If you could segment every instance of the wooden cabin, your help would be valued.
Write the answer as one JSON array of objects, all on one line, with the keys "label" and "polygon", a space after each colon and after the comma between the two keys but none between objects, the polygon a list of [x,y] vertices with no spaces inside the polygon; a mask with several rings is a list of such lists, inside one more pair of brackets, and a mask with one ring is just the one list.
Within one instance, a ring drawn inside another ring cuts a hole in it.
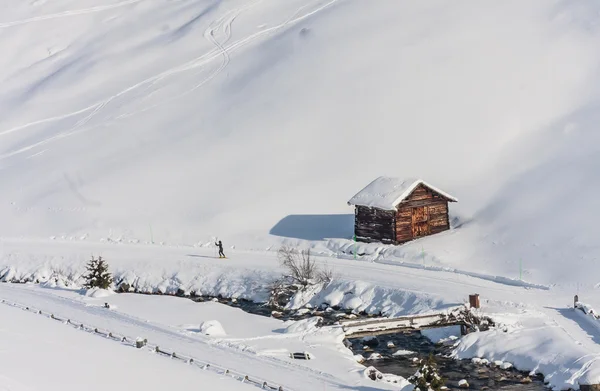
[{"label": "wooden cabin", "polygon": [[402,179],[386,177],[379,177],[372,182],[348,201],[349,205],[355,206],[355,231],[356,240],[363,242],[380,242],[390,244],[401,244],[417,238],[440,233],[450,228],[448,206],[450,202],[457,202],[457,199],[419,179]]}]

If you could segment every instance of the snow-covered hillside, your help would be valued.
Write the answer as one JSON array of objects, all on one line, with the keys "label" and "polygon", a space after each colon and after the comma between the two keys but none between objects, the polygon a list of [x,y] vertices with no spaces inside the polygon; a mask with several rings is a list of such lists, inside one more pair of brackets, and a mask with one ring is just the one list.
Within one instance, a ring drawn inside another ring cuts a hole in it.
[{"label": "snow-covered hillside", "polygon": [[345,204],[349,197],[378,175],[418,176],[453,193],[462,201],[452,209],[463,224],[453,233],[420,241],[401,250],[400,257],[412,259],[424,250],[435,264],[517,277],[520,258],[528,280],[545,283],[564,282],[565,271],[579,270],[569,281],[593,284],[598,279],[588,272],[600,257],[595,220],[598,158],[597,111],[600,56],[600,6],[596,1],[506,1],[494,3],[437,1],[429,3],[385,0],[372,3],[356,0],[223,0],[81,0],[31,1],[7,0],[0,13],[0,197],[0,236],[61,237],[94,241],[104,238],[191,244],[218,236],[240,248],[265,248],[283,239],[347,239],[351,234],[351,209]]}]

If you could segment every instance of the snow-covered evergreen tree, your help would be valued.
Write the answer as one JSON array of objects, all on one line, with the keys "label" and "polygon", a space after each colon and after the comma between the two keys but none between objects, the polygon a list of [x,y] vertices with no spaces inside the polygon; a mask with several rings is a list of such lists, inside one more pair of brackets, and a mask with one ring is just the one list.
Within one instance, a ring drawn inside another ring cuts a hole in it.
[{"label": "snow-covered evergreen tree", "polygon": [[415,385],[415,390],[426,391],[439,391],[445,389],[445,380],[439,375],[437,365],[432,354],[430,354],[427,360],[421,360],[419,370],[412,376],[408,380]]},{"label": "snow-covered evergreen tree", "polygon": [[113,282],[111,274],[108,271],[108,266],[107,261],[103,260],[101,256],[96,259],[92,255],[92,258],[86,267],[88,274],[84,275],[85,281],[84,287],[89,289],[97,287],[103,289],[108,289]]}]

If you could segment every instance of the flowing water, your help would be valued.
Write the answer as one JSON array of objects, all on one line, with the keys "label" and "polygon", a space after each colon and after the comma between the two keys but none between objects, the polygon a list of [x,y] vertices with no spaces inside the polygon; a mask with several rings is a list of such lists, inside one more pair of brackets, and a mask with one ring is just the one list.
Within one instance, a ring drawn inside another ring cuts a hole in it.
[{"label": "flowing water", "polygon": [[[547,391],[541,376],[533,376],[529,377],[527,373],[520,372],[513,368],[503,369],[493,364],[489,365],[474,364],[471,360],[456,360],[448,357],[452,350],[452,346],[447,344],[434,344],[419,332],[415,331],[377,337],[366,341],[361,338],[347,340],[352,344],[351,349],[355,354],[360,354],[367,358],[363,365],[374,367],[381,372],[399,375],[409,379],[418,369],[418,364],[414,362],[414,358],[425,359],[431,354],[435,357],[439,373],[446,381],[446,386],[451,389],[459,389],[458,382],[463,379],[467,381],[471,390],[542,391]],[[373,353],[379,353],[383,358],[368,360]],[[403,354],[397,355],[393,354],[399,351]]]},{"label": "flowing water", "polygon": [[[451,344],[434,344],[427,338],[417,331],[367,338],[349,339],[345,342],[355,354],[360,354],[367,359],[363,364],[367,366],[374,366],[379,372],[399,375],[407,379],[418,371],[418,365],[414,359],[427,359],[431,353],[435,358],[439,373],[446,381],[446,386],[451,389],[461,389],[458,384],[462,379],[467,380],[469,390],[538,391],[548,391],[541,375],[530,376],[513,368],[504,369],[493,364],[483,365],[474,363],[470,360],[456,360],[449,357],[452,350]],[[331,325],[342,319],[371,317],[365,314],[357,315],[331,308],[316,309],[293,311],[286,311],[275,313],[276,317],[283,320],[298,320],[318,316],[323,318],[323,325]],[[274,315],[272,308],[266,305],[241,299],[236,299],[205,297],[193,297],[192,300],[200,302],[209,301],[217,301],[224,304],[241,309],[249,313],[269,317]],[[378,359],[368,359],[375,352],[382,356]],[[400,351],[404,354],[395,354]]]}]

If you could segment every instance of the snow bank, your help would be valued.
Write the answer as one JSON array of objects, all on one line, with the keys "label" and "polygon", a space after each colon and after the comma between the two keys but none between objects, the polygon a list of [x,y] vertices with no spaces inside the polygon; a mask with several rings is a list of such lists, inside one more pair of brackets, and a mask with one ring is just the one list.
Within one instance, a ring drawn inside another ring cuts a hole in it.
[{"label": "snow bank", "polygon": [[421,313],[429,311],[442,310],[449,308],[453,304],[448,304],[442,297],[434,295],[395,288],[390,288],[361,281],[334,281],[326,286],[312,291],[307,294],[295,297],[289,305],[290,308],[301,308],[307,303],[315,307],[325,304],[342,308],[358,313],[363,312],[370,314],[380,314],[388,317]]},{"label": "snow bank", "polygon": [[318,325],[323,319],[319,317],[313,317],[297,321],[287,321],[283,324],[286,326],[283,332],[287,334],[298,333],[305,333],[314,332],[318,330]]},{"label": "snow bank", "polygon": [[101,298],[108,297],[116,294],[115,293],[115,292],[111,290],[104,289],[98,288],[94,288],[86,290],[85,295],[85,296],[95,298]]},{"label": "snow bank", "polygon": [[520,327],[493,330],[468,334],[461,339],[453,354],[454,357],[464,359],[477,358],[474,362],[481,364],[498,361],[502,366],[506,362],[512,363],[514,367],[522,371],[531,371],[544,374],[546,380],[552,388],[561,389],[578,389],[580,384],[595,384],[600,383],[600,362],[582,345],[573,343],[572,339],[561,327],[547,323],[544,319],[530,318],[523,318]]},{"label": "snow bank", "polygon": [[371,380],[381,383],[385,383],[393,385],[396,388],[400,389],[404,391],[411,391],[415,389],[414,385],[409,382],[404,377],[396,375],[390,374],[385,374],[381,372],[374,367],[370,366],[365,369],[363,373],[365,377]]},{"label": "snow bank", "polygon": [[[241,298],[258,302],[267,302],[269,293],[268,285],[279,276],[278,272],[271,272],[268,268],[264,270],[250,269],[196,262],[188,260],[166,264],[160,262],[160,257],[151,261],[115,262],[112,258],[108,260],[114,280],[114,288],[127,287],[129,291],[142,293],[179,294],[190,294],[236,298]],[[80,254],[74,254],[68,257],[59,257],[41,254],[34,257],[13,256],[0,258],[0,282],[27,282],[42,283],[52,287],[80,288],[84,284],[85,258]]]},{"label": "snow bank", "polygon": [[579,302],[575,303],[575,308],[580,310],[585,314],[590,316],[595,319],[600,319],[600,315],[595,311],[591,305]]}]

